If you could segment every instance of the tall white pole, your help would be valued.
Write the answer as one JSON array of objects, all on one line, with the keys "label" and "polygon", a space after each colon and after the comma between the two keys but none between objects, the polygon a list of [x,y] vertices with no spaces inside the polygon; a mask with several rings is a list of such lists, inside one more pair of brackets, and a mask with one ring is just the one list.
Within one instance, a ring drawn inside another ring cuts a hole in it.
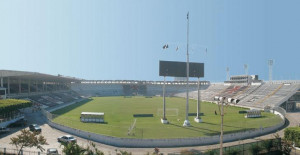
[{"label": "tall white pole", "polygon": [[272,82],[272,72],[273,60],[271,59],[272,60],[268,60],[269,72],[269,82]]},{"label": "tall white pole", "polygon": [[163,119],[162,117],[161,121],[163,124],[167,124],[168,122],[166,118],[166,112],[165,114],[166,109],[165,96],[165,76],[164,76],[163,91]]},{"label": "tall white pole", "polygon": [[229,73],[229,67],[227,67],[226,70],[227,74],[226,79],[228,82],[230,80]]},{"label": "tall white pole", "polygon": [[224,100],[223,99],[219,102],[221,102],[221,128],[220,143],[220,155],[223,155],[223,123],[224,111],[224,107],[223,106]]},{"label": "tall white pole", "polygon": [[244,65],[245,74],[248,75],[248,66],[249,65],[245,64]]},{"label": "tall white pole", "polygon": [[194,121],[199,123],[202,122],[200,115],[200,108],[201,104],[200,106],[201,101],[200,86],[200,77],[198,77],[198,91],[197,106],[197,115],[195,119],[194,117]]},{"label": "tall white pole", "polygon": [[165,108],[166,110],[165,105],[165,77],[164,75],[164,79],[163,90],[163,119],[166,120],[166,118],[165,115],[166,117],[165,112]]},{"label": "tall white pole", "polygon": [[186,116],[183,126],[190,126],[190,123],[188,119],[189,103],[189,53],[188,51],[189,47],[189,43],[188,45],[189,41],[189,12],[187,15],[187,65],[185,66],[187,66],[186,70],[187,68],[186,83],[186,90],[187,88],[186,93]]},{"label": "tall white pole", "polygon": [[200,78],[198,78],[198,92],[197,105],[197,118],[201,117],[199,116],[200,110]]}]

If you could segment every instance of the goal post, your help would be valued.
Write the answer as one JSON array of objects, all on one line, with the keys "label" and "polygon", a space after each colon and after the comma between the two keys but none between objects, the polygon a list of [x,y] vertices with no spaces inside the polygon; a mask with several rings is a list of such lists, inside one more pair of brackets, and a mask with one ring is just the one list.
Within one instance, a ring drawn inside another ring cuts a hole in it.
[{"label": "goal post", "polygon": [[[179,109],[177,108],[166,108],[166,117],[170,116],[170,117],[174,116],[178,116],[179,114]],[[162,118],[163,114],[163,109],[157,109],[157,116],[161,116]]]}]

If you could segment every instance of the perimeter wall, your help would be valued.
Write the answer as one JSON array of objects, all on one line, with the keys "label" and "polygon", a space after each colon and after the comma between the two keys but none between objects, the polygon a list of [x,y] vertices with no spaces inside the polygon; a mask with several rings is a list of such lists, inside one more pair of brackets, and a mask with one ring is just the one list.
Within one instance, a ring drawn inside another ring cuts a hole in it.
[{"label": "perimeter wall", "polygon": [[[145,139],[123,138],[114,137],[103,135],[101,135],[68,127],[60,124],[54,123],[51,119],[51,114],[47,111],[43,110],[44,117],[47,117],[48,123],[51,127],[55,128],[64,132],[86,139],[105,144],[120,147],[128,147],[143,148],[152,147],[150,148],[157,147],[170,147],[191,146],[206,145],[215,144],[219,143],[220,137],[219,135],[206,137],[186,138],[170,139]],[[277,131],[284,126],[285,122],[285,113],[281,114],[283,109],[277,110],[278,108],[271,111],[275,114],[280,115],[282,121],[278,124],[274,126],[270,127],[257,129],[234,133],[224,135],[223,142],[227,142],[251,138],[263,135]]]}]

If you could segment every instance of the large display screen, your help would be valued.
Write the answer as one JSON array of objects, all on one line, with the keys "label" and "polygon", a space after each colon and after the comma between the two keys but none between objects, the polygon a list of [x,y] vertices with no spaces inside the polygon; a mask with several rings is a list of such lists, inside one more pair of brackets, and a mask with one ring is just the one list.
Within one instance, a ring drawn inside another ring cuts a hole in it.
[{"label": "large display screen", "polygon": [[[159,61],[159,76],[163,76],[178,77],[186,77],[186,62],[170,61]],[[198,63],[190,62],[189,65],[189,77],[204,77],[204,63]]]}]

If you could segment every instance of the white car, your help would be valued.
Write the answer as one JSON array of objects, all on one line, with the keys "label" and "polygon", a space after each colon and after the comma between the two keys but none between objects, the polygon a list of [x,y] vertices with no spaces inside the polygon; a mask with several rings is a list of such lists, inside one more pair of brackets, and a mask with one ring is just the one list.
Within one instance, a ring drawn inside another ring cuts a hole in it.
[{"label": "white car", "polygon": [[62,142],[67,143],[73,142],[76,143],[77,141],[77,139],[70,135],[65,135],[63,136],[62,136],[58,138],[58,142]]},{"label": "white car", "polygon": [[47,155],[58,155],[58,150],[55,148],[51,148],[47,149]]},{"label": "white car", "polygon": [[0,127],[0,133],[5,133],[10,131],[10,129],[5,127]]}]

